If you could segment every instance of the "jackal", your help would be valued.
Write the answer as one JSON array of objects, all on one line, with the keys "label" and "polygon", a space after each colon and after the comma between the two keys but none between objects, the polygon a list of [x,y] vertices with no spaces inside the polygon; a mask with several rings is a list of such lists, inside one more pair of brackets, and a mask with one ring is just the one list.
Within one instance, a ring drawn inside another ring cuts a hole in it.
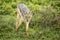
[{"label": "jackal", "polygon": [[17,30],[22,23],[23,21],[26,25],[26,33],[28,36],[28,28],[30,21],[32,17],[32,13],[31,12],[25,4],[18,4],[17,7],[17,20],[16,24],[16,28]]}]

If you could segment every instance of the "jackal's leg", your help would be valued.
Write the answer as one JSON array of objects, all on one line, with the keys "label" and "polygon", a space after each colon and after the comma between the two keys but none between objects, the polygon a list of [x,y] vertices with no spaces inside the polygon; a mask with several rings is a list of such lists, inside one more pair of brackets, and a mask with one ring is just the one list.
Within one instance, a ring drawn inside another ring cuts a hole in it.
[{"label": "jackal's leg", "polygon": [[29,22],[26,22],[26,34],[28,37],[28,30]]},{"label": "jackal's leg", "polygon": [[16,29],[18,29],[19,19],[19,14],[17,12],[17,16],[16,25]]},{"label": "jackal's leg", "polygon": [[18,14],[17,17],[16,29],[17,30],[22,23],[22,19]]},{"label": "jackal's leg", "polygon": [[17,7],[17,18],[16,27],[16,31],[18,29],[22,22],[22,19],[20,15],[20,11]]},{"label": "jackal's leg", "polygon": [[17,29],[19,28],[22,23],[22,18],[20,16],[19,23]]}]

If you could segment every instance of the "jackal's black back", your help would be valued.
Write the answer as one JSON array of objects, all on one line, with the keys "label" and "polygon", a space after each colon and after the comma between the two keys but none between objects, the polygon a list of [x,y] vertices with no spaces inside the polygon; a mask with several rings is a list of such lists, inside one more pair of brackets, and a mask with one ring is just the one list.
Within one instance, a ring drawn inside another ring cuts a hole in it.
[{"label": "jackal's black back", "polygon": [[22,16],[23,16],[27,13],[28,15],[30,11],[28,8],[25,4],[18,4],[17,6],[20,11]]}]

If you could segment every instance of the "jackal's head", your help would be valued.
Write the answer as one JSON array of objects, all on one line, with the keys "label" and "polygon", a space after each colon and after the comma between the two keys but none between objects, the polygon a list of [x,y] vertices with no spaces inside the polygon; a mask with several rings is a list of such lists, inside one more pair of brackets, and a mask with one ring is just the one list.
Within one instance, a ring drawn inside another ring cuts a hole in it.
[{"label": "jackal's head", "polygon": [[32,18],[32,13],[30,12],[28,13],[27,11],[24,15],[24,20],[25,18],[27,22],[28,21]]}]

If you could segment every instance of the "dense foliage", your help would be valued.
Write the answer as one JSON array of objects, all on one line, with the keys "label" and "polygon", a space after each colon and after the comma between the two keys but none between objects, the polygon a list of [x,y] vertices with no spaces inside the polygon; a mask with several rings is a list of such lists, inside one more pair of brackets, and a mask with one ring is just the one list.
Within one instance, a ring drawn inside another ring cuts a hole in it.
[{"label": "dense foliage", "polygon": [[[0,0],[0,40],[59,40],[60,38],[60,0]],[[19,4],[22,3],[26,4],[31,11],[32,11],[33,15],[32,19],[29,26],[29,34],[31,34],[27,37],[25,34],[25,25],[24,22],[21,26],[21,29],[20,27],[18,31],[17,32],[15,27],[16,21],[16,12],[17,4]]]}]

